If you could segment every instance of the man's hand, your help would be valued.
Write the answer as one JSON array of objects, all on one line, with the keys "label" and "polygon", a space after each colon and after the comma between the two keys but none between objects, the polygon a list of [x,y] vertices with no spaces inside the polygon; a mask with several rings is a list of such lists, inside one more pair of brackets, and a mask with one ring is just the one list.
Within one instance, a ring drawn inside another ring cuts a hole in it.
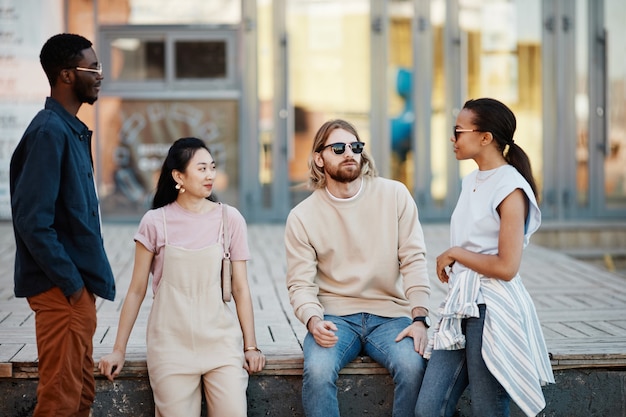
[{"label": "man's hand", "polygon": [[339,338],[335,335],[335,331],[337,331],[337,327],[334,323],[330,321],[326,321],[316,316],[311,318],[307,324],[307,328],[308,330],[314,338],[317,344],[323,347],[329,348],[334,346],[337,342]]},{"label": "man's hand", "polygon": [[428,342],[428,338],[427,329],[424,323],[420,321],[413,323],[400,332],[394,341],[398,342],[407,337],[413,338],[414,344],[414,348],[416,352],[423,356],[427,346]]}]

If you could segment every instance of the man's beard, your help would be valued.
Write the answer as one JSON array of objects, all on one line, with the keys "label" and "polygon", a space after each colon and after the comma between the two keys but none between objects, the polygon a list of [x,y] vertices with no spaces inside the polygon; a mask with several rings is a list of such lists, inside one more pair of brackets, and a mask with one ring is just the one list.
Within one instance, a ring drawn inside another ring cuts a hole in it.
[{"label": "man's beard", "polygon": [[90,97],[85,97],[82,101],[83,103],[87,103],[90,105],[92,105],[97,101],[98,97],[96,96],[88,96]]},{"label": "man's beard", "polygon": [[335,181],[342,183],[348,183],[353,181],[359,178],[360,174],[360,167],[357,166],[357,169],[351,169],[353,168],[348,169],[340,165],[336,167],[334,167],[330,170],[326,169],[326,174]]},{"label": "man's beard", "polygon": [[75,92],[76,96],[81,103],[87,103],[93,105],[98,98],[98,95],[89,95],[88,90],[88,86],[84,83],[80,83],[75,86]]},{"label": "man's beard", "polygon": [[85,92],[77,92],[77,96],[81,103],[88,103],[89,105],[93,105],[98,98],[98,96],[90,96],[86,94],[83,93]]}]

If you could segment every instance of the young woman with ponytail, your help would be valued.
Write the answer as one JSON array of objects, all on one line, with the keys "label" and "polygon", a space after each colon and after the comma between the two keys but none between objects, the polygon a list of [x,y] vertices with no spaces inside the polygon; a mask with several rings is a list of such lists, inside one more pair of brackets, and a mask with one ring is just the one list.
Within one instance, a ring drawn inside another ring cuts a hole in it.
[{"label": "young woman with ponytail", "polygon": [[451,247],[437,257],[436,271],[440,281],[448,284],[448,293],[439,310],[440,319],[434,330],[425,355],[429,360],[416,408],[416,417],[454,416],[457,402],[466,388],[470,390],[472,412],[474,416],[508,416],[511,398],[527,416],[535,416],[546,406],[541,386],[554,382],[551,365],[534,305],[522,282],[519,272],[523,249],[542,221],[537,201],[537,191],[529,159],[523,150],[514,140],[516,121],[514,114],[506,105],[494,99],[481,98],[467,101],[457,118],[452,141],[457,160],[473,159],[479,167],[463,179],[461,193],[451,220]]}]

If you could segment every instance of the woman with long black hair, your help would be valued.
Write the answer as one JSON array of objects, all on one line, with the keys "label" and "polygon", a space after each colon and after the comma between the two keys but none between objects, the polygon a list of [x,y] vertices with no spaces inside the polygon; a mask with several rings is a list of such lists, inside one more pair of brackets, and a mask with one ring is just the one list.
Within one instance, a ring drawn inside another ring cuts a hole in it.
[{"label": "woman with long black hair", "polygon": [[[122,310],[113,352],[99,360],[100,371],[111,380],[118,376],[124,364],[126,346],[147,289],[151,274],[154,297],[147,328],[147,365],[155,402],[156,416],[200,416],[202,395],[204,389],[209,416],[247,416],[246,391],[249,373],[261,371],[265,364],[265,357],[257,346],[254,327],[253,306],[247,279],[246,261],[249,257],[245,220],[236,209],[213,201],[212,194],[216,171],[215,161],[204,142],[196,138],[183,138],[174,142],[163,165],[151,210],[144,215],[135,236],[136,250],[132,279]],[[220,275],[224,251],[222,233],[225,225],[229,233],[232,268],[232,293],[236,306],[236,316],[223,300]],[[222,224],[223,215],[225,211],[227,225]]]}]

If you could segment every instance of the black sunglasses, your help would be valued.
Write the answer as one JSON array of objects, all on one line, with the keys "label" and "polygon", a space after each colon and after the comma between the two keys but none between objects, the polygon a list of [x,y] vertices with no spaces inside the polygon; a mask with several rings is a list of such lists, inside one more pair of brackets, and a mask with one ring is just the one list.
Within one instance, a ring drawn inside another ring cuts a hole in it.
[{"label": "black sunglasses", "polygon": [[339,155],[343,154],[349,145],[354,154],[361,154],[364,148],[365,144],[366,143],[357,141],[349,144],[340,142],[327,145],[321,148],[319,152],[321,152],[329,146],[335,154]]},{"label": "black sunglasses", "polygon": [[460,129],[455,126],[453,128],[453,132],[455,140],[455,143],[459,138],[460,134],[466,132],[483,132],[477,129]]}]

